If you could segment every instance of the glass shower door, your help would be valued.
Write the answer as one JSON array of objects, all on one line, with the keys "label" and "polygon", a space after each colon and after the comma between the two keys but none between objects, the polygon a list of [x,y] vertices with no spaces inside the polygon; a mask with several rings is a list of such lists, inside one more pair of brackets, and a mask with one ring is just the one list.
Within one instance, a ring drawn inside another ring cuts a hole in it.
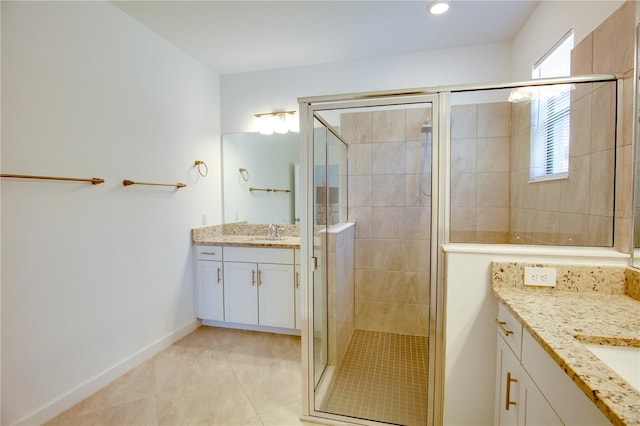
[{"label": "glass shower door", "polygon": [[311,336],[313,347],[314,390],[317,387],[327,365],[327,300],[327,276],[323,267],[326,263],[326,232],[328,224],[328,209],[326,204],[327,194],[327,130],[320,122],[314,121],[313,168],[313,189],[312,193],[313,203],[313,245],[314,257],[318,263],[317,267],[313,273],[312,281],[313,301],[313,336]]}]

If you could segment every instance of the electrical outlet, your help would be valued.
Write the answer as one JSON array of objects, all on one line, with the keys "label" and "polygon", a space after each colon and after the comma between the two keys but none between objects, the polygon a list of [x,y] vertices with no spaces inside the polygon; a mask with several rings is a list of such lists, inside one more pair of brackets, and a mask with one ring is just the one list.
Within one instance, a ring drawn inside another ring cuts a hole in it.
[{"label": "electrical outlet", "polygon": [[525,285],[538,286],[543,286],[556,287],[556,268],[529,267],[525,267],[524,282]]},{"label": "electrical outlet", "polygon": [[206,214],[202,214],[202,225],[207,225],[207,216]]}]

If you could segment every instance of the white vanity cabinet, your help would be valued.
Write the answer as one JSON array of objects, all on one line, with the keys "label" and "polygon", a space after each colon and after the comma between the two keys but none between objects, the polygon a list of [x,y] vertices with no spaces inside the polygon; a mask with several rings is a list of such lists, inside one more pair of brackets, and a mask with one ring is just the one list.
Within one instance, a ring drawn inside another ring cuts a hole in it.
[{"label": "white vanity cabinet", "polygon": [[223,276],[222,253],[222,247],[218,246],[196,246],[195,260],[196,272],[195,270],[196,282],[196,316],[201,319],[219,321],[224,321],[224,289]]},{"label": "white vanity cabinet", "polygon": [[546,426],[563,425],[604,425],[610,423],[599,410],[582,392],[573,381],[569,378],[503,304],[499,303],[498,315],[496,320],[498,333],[497,341],[495,415],[494,421],[496,425],[542,425]]},{"label": "white vanity cabinet", "polygon": [[295,329],[295,319],[294,258],[293,249],[243,247],[225,247],[224,260],[225,294],[224,300],[225,314],[225,321],[234,323]]}]

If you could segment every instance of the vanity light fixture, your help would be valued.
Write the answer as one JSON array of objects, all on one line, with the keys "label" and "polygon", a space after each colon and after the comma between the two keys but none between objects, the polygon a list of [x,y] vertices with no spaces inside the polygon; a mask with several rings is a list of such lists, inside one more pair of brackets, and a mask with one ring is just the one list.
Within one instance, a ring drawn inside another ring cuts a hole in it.
[{"label": "vanity light fixture", "polygon": [[283,134],[292,131],[298,131],[298,123],[296,119],[296,111],[278,111],[274,112],[254,114],[257,120],[257,129],[261,134],[270,135],[274,133],[274,132]]},{"label": "vanity light fixture", "polygon": [[431,14],[435,15],[439,15],[445,13],[449,8],[450,7],[448,2],[447,1],[439,0],[435,0],[431,2],[428,4],[427,9]]}]

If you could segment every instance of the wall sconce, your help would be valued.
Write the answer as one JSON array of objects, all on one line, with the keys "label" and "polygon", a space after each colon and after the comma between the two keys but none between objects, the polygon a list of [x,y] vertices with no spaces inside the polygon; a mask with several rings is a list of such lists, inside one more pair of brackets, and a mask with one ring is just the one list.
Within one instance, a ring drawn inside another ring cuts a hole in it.
[{"label": "wall sconce", "polygon": [[274,132],[283,134],[292,131],[296,132],[299,131],[299,124],[296,115],[296,111],[279,111],[277,112],[263,113],[255,114],[258,130],[261,134],[270,135],[274,133]]}]

